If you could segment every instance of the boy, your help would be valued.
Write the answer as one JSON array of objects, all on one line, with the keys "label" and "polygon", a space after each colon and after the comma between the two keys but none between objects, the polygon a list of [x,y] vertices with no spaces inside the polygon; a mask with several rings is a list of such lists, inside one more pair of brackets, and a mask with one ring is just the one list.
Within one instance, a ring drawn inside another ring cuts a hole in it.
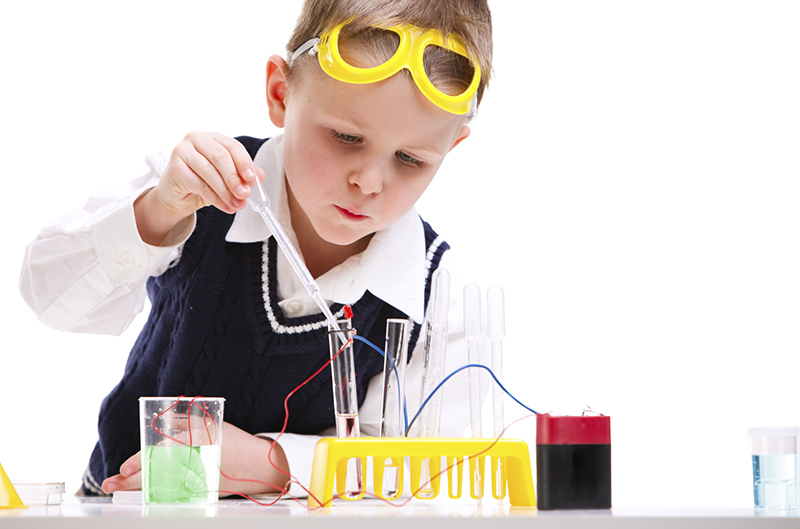
[{"label": "boy", "polygon": [[[474,0],[420,1],[307,0],[288,46],[288,61],[275,55],[268,60],[266,92],[270,118],[285,134],[269,140],[235,139],[216,133],[189,133],[167,160],[149,157],[150,173],[135,183],[136,192],[117,200],[90,201],[84,211],[66,217],[43,231],[27,249],[21,280],[23,295],[42,321],[61,330],[121,333],[143,306],[145,282],[153,308],[131,354],[122,380],[103,402],[99,423],[100,438],[82,482],[85,494],[99,494],[140,488],[137,398],[146,395],[199,395],[227,397],[220,490],[253,493],[283,489],[288,470],[307,485],[314,437],[333,425],[329,371],[324,370],[289,400],[288,434],[275,444],[270,435],[284,424],[283,398],[329,359],[325,324],[259,217],[245,205],[252,185],[263,179],[273,210],[301,254],[335,315],[341,316],[343,304],[353,305],[355,329],[374,343],[381,343],[387,317],[410,317],[416,322],[411,338],[412,366],[420,364],[420,333],[432,272],[439,266],[448,247],[414,212],[413,206],[432,179],[448,152],[470,135],[467,120],[480,101],[491,70],[491,21],[486,2]],[[378,390],[367,390],[382,370],[382,358],[358,343],[355,354],[362,427],[368,430],[380,399]],[[406,52],[403,63],[382,73],[380,65],[392,66]]]}]

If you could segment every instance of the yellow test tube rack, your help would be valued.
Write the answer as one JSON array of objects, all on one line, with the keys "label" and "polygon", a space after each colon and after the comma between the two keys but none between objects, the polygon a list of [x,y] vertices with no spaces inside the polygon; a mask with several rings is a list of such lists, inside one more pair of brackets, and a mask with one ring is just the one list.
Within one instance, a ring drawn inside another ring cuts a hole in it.
[{"label": "yellow test tube rack", "polygon": [[[413,495],[420,499],[431,499],[436,497],[440,490],[441,478],[446,472],[449,484],[448,491],[450,498],[457,498],[461,496],[464,460],[469,459],[469,477],[478,475],[483,483],[486,457],[491,460],[491,485],[492,495],[498,499],[507,495],[512,506],[536,506],[528,444],[519,439],[447,438],[360,438],[352,439],[324,438],[316,443],[308,502],[309,507],[330,507],[333,498],[334,480],[339,497],[351,500],[364,498],[364,491],[352,499],[345,496],[345,479],[348,463],[353,458],[360,458],[363,471],[367,470],[367,458],[371,458],[373,474],[373,493],[382,499],[395,499],[402,495],[404,463],[405,456],[410,458],[410,480]],[[399,490],[390,498],[382,495],[384,471],[387,459],[397,469]],[[426,465],[430,479],[429,484],[420,482]],[[470,493],[474,499],[481,498],[470,485]],[[421,485],[425,486],[425,493],[420,492]],[[442,468],[442,457],[447,461]]]}]

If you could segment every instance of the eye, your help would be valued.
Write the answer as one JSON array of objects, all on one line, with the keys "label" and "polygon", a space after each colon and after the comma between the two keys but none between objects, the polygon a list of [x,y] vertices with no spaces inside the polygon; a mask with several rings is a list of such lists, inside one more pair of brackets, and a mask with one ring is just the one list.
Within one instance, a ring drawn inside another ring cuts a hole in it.
[{"label": "eye", "polygon": [[395,155],[401,163],[411,166],[422,168],[426,166],[424,162],[413,157],[401,151],[396,151]]},{"label": "eye", "polygon": [[363,140],[361,137],[344,133],[339,132],[331,129],[331,134],[334,139],[340,142],[347,144],[355,144],[363,142]]}]

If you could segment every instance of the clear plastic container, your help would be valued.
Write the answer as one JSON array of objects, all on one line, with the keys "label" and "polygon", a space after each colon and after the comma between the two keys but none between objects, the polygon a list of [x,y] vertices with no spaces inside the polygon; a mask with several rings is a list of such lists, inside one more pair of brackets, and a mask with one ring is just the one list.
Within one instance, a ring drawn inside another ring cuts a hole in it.
[{"label": "clear plastic container", "polygon": [[750,428],[748,431],[752,454],[754,506],[759,509],[796,509],[798,504],[797,445],[800,434],[800,428]]},{"label": "clear plastic container", "polygon": [[179,503],[212,504],[217,502],[219,486],[224,398],[191,397],[140,397],[140,417],[142,484],[144,503]]},{"label": "clear plastic container", "polygon": [[65,486],[64,482],[53,482],[49,483],[43,482],[35,482],[15,481],[11,483],[25,505],[57,505],[62,503],[65,490]]}]

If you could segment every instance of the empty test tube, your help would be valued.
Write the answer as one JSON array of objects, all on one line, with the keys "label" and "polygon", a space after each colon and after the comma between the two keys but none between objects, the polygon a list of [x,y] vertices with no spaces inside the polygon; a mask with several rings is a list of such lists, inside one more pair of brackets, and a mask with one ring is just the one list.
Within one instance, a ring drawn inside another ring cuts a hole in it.
[{"label": "empty test tube", "polygon": [[[492,370],[498,380],[502,382],[503,372],[502,342],[505,337],[504,292],[500,286],[493,286],[487,292],[487,333],[491,346],[491,356]],[[493,413],[493,437],[499,437],[503,432],[504,426],[503,390],[495,383],[492,391]]]},{"label": "empty test tube", "polygon": [[404,423],[403,419],[405,370],[407,361],[408,345],[409,321],[405,319],[388,319],[386,325],[385,349],[381,406],[381,414],[380,437],[404,437]]},{"label": "empty test tube", "polygon": [[[481,312],[481,294],[480,289],[477,285],[471,284],[465,287],[463,292],[464,306],[464,330],[466,339],[468,364],[480,364],[480,356]],[[477,369],[469,369],[469,392],[471,432],[473,438],[482,437],[482,427],[480,385],[480,374]]]},{"label": "empty test tube", "polygon": [[[487,335],[491,345],[491,357],[492,371],[502,384],[503,376],[502,342],[505,337],[504,292],[500,286],[493,286],[487,292]],[[493,419],[493,434],[495,438],[501,437],[505,428],[504,418],[503,392],[497,383],[492,385]],[[498,458],[493,485],[495,496],[502,500],[505,495],[505,481],[504,466],[502,460]]]},{"label": "empty test tube", "polygon": [[[428,310],[429,314],[426,320],[426,335],[423,356],[423,378],[420,399],[420,404],[428,397],[443,379],[447,343],[449,302],[450,292],[450,276],[446,270],[439,269],[432,275],[432,290]],[[419,437],[438,437],[442,390],[438,390],[421,412],[419,432]]]},{"label": "empty test tube", "polygon": [[[405,319],[388,319],[386,325],[384,364],[381,403],[380,437],[403,437],[405,431],[404,410],[404,388],[410,323]],[[388,500],[396,497],[400,489],[400,475],[399,466],[403,464],[402,458],[398,459],[387,458],[384,462],[382,497]]]},{"label": "empty test tube", "polygon": [[[420,405],[429,396],[443,379],[448,331],[448,317],[450,294],[450,276],[446,270],[437,269],[432,276],[432,287],[425,327],[426,334],[423,355],[423,377],[421,386]],[[438,437],[440,421],[442,393],[441,389],[435,393],[422,410],[420,416],[419,437]],[[440,461],[433,461],[431,457],[422,460],[421,466],[420,483],[415,485],[419,486],[418,497],[423,498],[435,497],[436,493],[430,482],[438,469]]]},{"label": "empty test tube", "polygon": [[[480,364],[481,311],[481,294],[480,289],[477,285],[471,284],[465,287],[463,292],[464,328],[469,364]],[[478,369],[473,368],[468,371],[471,433],[473,438],[482,438],[482,423],[480,385],[480,374]],[[473,496],[480,499],[483,495],[483,486],[479,469],[480,465],[474,464],[475,472],[471,480]]]}]

